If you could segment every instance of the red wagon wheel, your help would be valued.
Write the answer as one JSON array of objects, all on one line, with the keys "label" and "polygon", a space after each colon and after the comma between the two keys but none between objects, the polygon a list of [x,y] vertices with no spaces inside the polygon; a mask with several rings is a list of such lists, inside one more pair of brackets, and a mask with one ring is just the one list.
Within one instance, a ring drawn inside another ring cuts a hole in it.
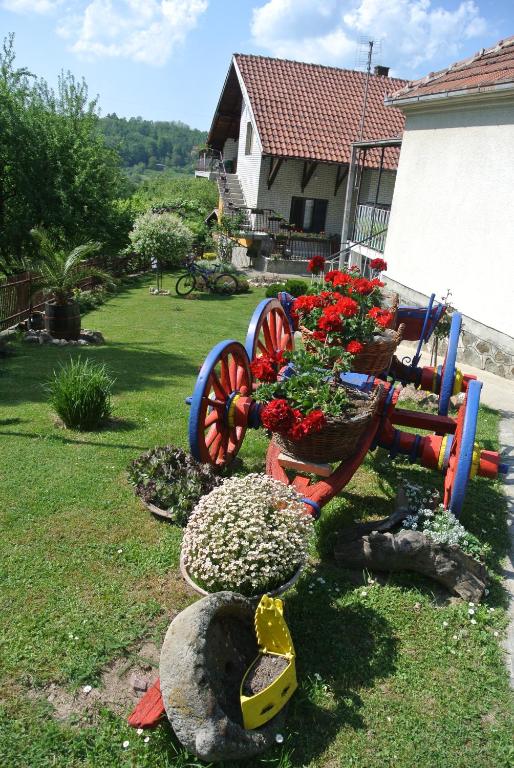
[{"label": "red wagon wheel", "polygon": [[234,340],[222,341],[213,348],[205,360],[197,379],[191,401],[191,409],[189,423],[189,438],[191,453],[199,461],[221,467],[225,466],[235,458],[243,441],[247,425],[235,424],[234,405],[238,397],[251,392],[252,382],[248,357],[242,344]]},{"label": "red wagon wheel", "polygon": [[261,301],[256,308],[251,319],[245,343],[245,347],[249,358],[253,360],[263,354],[273,355],[286,350],[294,350],[294,335],[286,314],[279,300],[271,298]]}]

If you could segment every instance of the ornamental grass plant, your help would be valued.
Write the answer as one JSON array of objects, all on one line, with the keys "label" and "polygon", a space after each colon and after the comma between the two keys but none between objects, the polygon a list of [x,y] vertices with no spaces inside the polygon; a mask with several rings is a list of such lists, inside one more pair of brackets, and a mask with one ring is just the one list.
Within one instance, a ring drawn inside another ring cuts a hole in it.
[{"label": "ornamental grass plant", "polygon": [[98,429],[111,415],[111,394],[114,381],[105,365],[95,363],[89,359],[73,358],[67,363],[62,365],[58,371],[54,371],[53,378],[46,384],[49,395],[49,402],[66,427],[85,431]]},{"label": "ornamental grass plant", "polygon": [[244,595],[251,596],[273,591],[287,582],[305,562],[312,528],[312,517],[306,513],[299,493],[293,488],[262,474],[253,473],[242,477],[237,476],[225,479],[223,483],[201,499],[191,514],[184,536],[182,550],[183,562],[190,576],[207,591],[232,590]]}]

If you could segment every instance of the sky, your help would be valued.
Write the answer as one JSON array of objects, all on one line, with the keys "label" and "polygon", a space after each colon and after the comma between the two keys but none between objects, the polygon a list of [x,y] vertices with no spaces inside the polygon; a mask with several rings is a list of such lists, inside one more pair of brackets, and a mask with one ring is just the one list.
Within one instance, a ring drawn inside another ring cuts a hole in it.
[{"label": "sky", "polygon": [[14,31],[18,66],[24,66],[54,86],[61,70],[68,70],[87,81],[91,97],[98,95],[101,113],[158,120],[179,120],[199,129],[209,128],[233,52],[260,54],[349,68],[362,67],[367,39],[376,40],[374,63],[390,66],[392,76],[414,79],[447,66],[514,34],[514,0],[0,0],[0,38]]}]

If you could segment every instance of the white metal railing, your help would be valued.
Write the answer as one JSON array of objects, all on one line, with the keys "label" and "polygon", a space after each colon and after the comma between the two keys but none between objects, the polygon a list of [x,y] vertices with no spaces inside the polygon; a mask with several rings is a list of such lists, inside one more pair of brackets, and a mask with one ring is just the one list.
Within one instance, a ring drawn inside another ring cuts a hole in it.
[{"label": "white metal railing", "polygon": [[366,246],[383,254],[384,251],[387,233],[387,229],[389,221],[390,211],[385,209],[377,208],[374,209],[372,205],[358,205],[356,211],[353,240],[356,242],[366,240]]}]

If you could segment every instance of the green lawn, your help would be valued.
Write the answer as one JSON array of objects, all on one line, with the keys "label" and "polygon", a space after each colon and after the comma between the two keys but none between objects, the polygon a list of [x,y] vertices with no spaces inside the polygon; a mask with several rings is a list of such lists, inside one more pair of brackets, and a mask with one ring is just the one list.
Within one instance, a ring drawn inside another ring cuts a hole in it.
[{"label": "green lawn", "polygon": [[[106,707],[91,723],[75,716],[59,722],[46,699],[51,682],[70,692],[85,684],[96,686],[106,665],[131,653],[147,639],[160,643],[170,618],[195,598],[184,586],[177,572],[181,530],[150,517],[133,495],[125,474],[127,463],[145,449],[170,442],[186,446],[188,410],[183,400],[191,393],[199,366],[212,346],[225,337],[244,340],[250,316],[263,292],[229,298],[206,296],[189,300],[149,296],[150,278],[139,278],[105,305],[85,318],[82,325],[103,331],[108,345],[84,350],[20,345],[0,370],[0,612],[0,767],[181,766],[200,764],[183,753],[166,725],[152,732],[148,744]],[[490,542],[494,550],[490,593],[470,624],[467,604],[452,602],[429,581],[406,573],[360,587],[330,561],[332,533],[350,520],[390,513],[400,474],[440,488],[442,477],[379,453],[370,456],[342,495],[326,508],[318,525],[311,570],[286,597],[287,616],[297,650],[300,687],[291,702],[284,745],[247,765],[421,768],[508,767],[514,764],[512,701],[499,645],[506,619],[497,566],[507,547],[504,501],[498,484],[474,480],[462,520],[480,539]],[[117,421],[108,429],[94,433],[65,432],[55,424],[42,385],[59,363],[78,353],[108,364],[116,378],[114,410]],[[246,469],[261,469],[267,441],[262,433],[250,433],[240,454]],[[497,415],[483,408],[478,435],[486,447],[496,447]]]}]

